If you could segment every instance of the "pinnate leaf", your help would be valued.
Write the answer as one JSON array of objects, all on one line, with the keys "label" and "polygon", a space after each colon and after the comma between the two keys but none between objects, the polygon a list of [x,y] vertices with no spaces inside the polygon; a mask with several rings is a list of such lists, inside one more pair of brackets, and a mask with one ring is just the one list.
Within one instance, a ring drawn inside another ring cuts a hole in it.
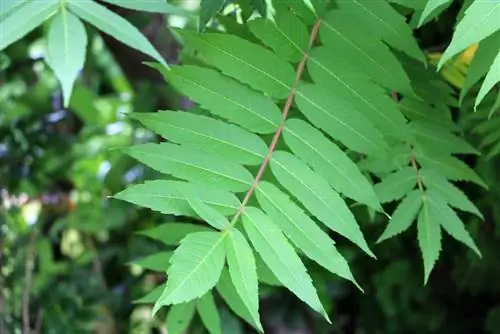
[{"label": "pinnate leaf", "polygon": [[216,229],[222,230],[229,227],[230,224],[227,218],[215,209],[199,200],[195,194],[190,194],[186,196],[189,204],[197,214],[200,218]]},{"label": "pinnate leaf", "polygon": [[407,230],[411,225],[414,220],[417,216],[422,204],[422,194],[420,190],[413,190],[403,199],[394,212],[391,218],[387,227],[383,233],[378,240],[377,243],[381,242]]},{"label": "pinnate leaf", "polygon": [[260,317],[258,311],[258,283],[255,259],[251,248],[246,239],[241,232],[236,229],[232,229],[225,240],[229,272],[234,286],[241,300],[249,312],[253,322],[262,330],[262,326],[260,322]]},{"label": "pinnate leaf", "polygon": [[190,223],[170,222],[145,230],[137,232],[139,234],[150,238],[156,240],[160,241],[165,244],[173,246],[178,245],[181,240],[187,235],[194,232],[209,231],[213,231],[210,228],[202,225],[197,225]]},{"label": "pinnate leaf", "polygon": [[283,137],[286,143],[296,155],[307,163],[319,174],[326,179],[335,190],[361,203],[368,205],[376,210],[380,210],[380,204],[372,186],[361,172],[355,163],[340,149],[334,143],[329,140],[318,130],[304,121],[297,119],[288,119],[283,133]]},{"label": "pinnate leaf", "polygon": [[224,4],[227,1],[223,0],[201,0],[200,5],[199,29],[200,31],[204,30],[208,22],[222,9]]},{"label": "pinnate leaf", "polygon": [[168,3],[167,0],[102,0],[105,2],[118,6],[129,9],[154,13],[168,14],[182,16],[187,17],[192,16],[192,14],[174,5]]},{"label": "pinnate leaf", "polygon": [[323,223],[331,229],[347,238],[357,245],[370,256],[376,257],[369,248],[359,227],[353,215],[341,197],[329,186],[328,182],[319,175],[314,172],[304,163],[296,157],[287,152],[281,151],[275,151],[271,159],[271,169],[277,180],[315,216]]},{"label": "pinnate leaf", "polygon": [[237,163],[252,165],[260,165],[267,154],[268,148],[262,139],[256,135],[236,126],[209,117],[188,112],[164,111],[153,113],[138,113],[132,114],[132,117],[139,120],[142,124],[169,140],[183,145],[185,147],[192,147],[203,151],[212,155],[217,155]]},{"label": "pinnate leaf", "polygon": [[86,56],[87,36],[83,23],[73,14],[63,7],[52,21],[50,27],[47,40],[47,46],[50,59],[49,63],[62,86],[64,101],[64,106],[68,107],[73,89],[73,86],[77,78],[78,74],[83,68]]},{"label": "pinnate leaf", "polygon": [[427,199],[429,213],[435,223],[440,223],[444,230],[448,232],[452,237],[468,246],[481,257],[481,254],[475,243],[465,228],[463,223],[452,209],[448,205],[438,192],[432,189],[427,191]]},{"label": "pinnate leaf", "polygon": [[157,180],[153,181],[148,181],[143,184],[134,185],[118,193],[113,197],[166,214],[181,215],[185,216],[196,217],[195,213],[190,206],[185,195],[186,191],[195,191],[201,201],[212,206],[224,215],[229,215],[235,213],[240,204],[235,195],[226,191],[212,188],[201,185],[197,185],[179,181],[169,180]]},{"label": "pinnate leaf", "polygon": [[362,290],[355,280],[346,261],[334,246],[334,241],[285,194],[272,184],[265,181],[261,181],[256,192],[258,202],[269,217],[294,244],[307,256],[331,272],[339,276],[351,281]]},{"label": "pinnate leaf", "polygon": [[440,223],[436,215],[436,210],[431,210],[431,206],[429,204],[427,196],[423,196],[422,208],[419,213],[417,226],[418,230],[418,239],[423,258],[424,268],[424,284],[426,284],[433,268],[439,256],[441,248],[441,234]]},{"label": "pinnate leaf", "polygon": [[374,186],[375,191],[378,197],[382,203],[389,202],[400,199],[410,192],[415,186],[417,181],[417,174],[414,168],[407,166],[395,172],[390,174],[381,180],[382,181]]},{"label": "pinnate leaf", "polygon": [[219,313],[212,294],[210,291],[203,296],[197,300],[196,307],[202,321],[205,326],[210,334],[222,334],[221,321]]},{"label": "pinnate leaf", "polygon": [[197,232],[190,234],[183,239],[171,259],[171,265],[167,271],[168,279],[166,287],[162,294],[155,304],[153,309],[153,313],[157,312],[162,305],[177,304],[190,301],[203,295],[209,290],[214,287],[219,279],[225,260],[225,252],[224,241],[226,234],[219,232]]},{"label": "pinnate leaf", "polygon": [[48,0],[44,1],[27,1],[23,4],[13,5],[17,8],[5,16],[1,16],[0,25],[0,50],[3,50],[10,45],[23,37],[33,30],[54,14],[55,14],[60,5],[60,0]]},{"label": "pinnate leaf", "polygon": [[161,272],[166,272],[170,264],[170,259],[174,252],[168,251],[163,252],[159,252],[143,258],[130,263],[143,267],[145,269]]},{"label": "pinnate leaf", "polygon": [[[474,108],[477,109],[477,107],[482,101],[486,95],[500,80],[500,49],[490,68],[486,76],[478,94],[475,103]],[[498,12],[500,19],[500,9]]]},{"label": "pinnate leaf", "polygon": [[306,303],[313,309],[320,313],[329,321],[329,319],[318,297],[316,290],[313,285],[305,267],[293,248],[282,233],[264,213],[257,208],[247,207],[244,212],[242,218],[243,224],[251,242],[264,261],[283,284],[300,299]]},{"label": "pinnate leaf", "polygon": [[128,154],[139,161],[160,172],[173,175],[179,178],[223,189],[239,192],[247,191],[253,181],[253,176],[242,166],[232,162],[219,159],[201,151],[184,147],[170,143],[164,143],[158,144],[148,143],[134,146],[126,150]]},{"label": "pinnate leaf", "polygon": [[227,34],[217,33],[210,33],[198,34],[184,29],[182,30],[176,30],[184,39],[187,43],[201,53],[205,59],[218,68],[225,74],[247,84],[253,88],[262,91],[272,97],[281,98],[287,97],[295,79],[295,72],[292,66],[284,60],[270,51],[258,45],[236,36]]},{"label": "pinnate leaf", "polygon": [[475,43],[477,43],[499,30],[500,30],[500,2],[487,0],[475,0],[468,8],[463,19],[458,24],[454,32],[452,40],[450,44],[441,58],[438,65],[438,70],[442,67],[444,63],[468,47]]},{"label": "pinnate leaf", "polygon": [[80,18],[94,26],[98,29],[106,33],[132,48],[133,48],[150,56],[165,66],[168,66],[160,53],[156,50],[145,36],[134,26],[126,20],[105,7],[92,0],[67,0],[67,4],[69,9]]},{"label": "pinnate leaf", "polygon": [[434,11],[440,7],[445,5],[451,2],[451,0],[428,0],[428,1],[420,17],[418,26],[419,25],[420,27]]}]

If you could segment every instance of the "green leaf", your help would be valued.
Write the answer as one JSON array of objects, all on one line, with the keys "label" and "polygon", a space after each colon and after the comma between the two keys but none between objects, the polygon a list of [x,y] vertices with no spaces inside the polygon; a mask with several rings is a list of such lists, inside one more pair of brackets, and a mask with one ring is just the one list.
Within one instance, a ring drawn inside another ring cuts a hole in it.
[{"label": "green leaf", "polygon": [[178,245],[181,240],[187,235],[191,233],[205,231],[214,231],[210,228],[202,225],[197,225],[189,223],[170,222],[145,230],[137,232],[139,234],[162,242],[167,245]]},{"label": "green leaf", "polygon": [[188,327],[194,315],[196,305],[195,301],[191,301],[191,302],[174,305],[170,308],[167,315],[166,324],[167,330],[169,334],[182,334]]},{"label": "green leaf", "polygon": [[137,304],[150,304],[155,303],[157,299],[161,296],[162,292],[165,288],[166,284],[162,284],[162,285],[156,287],[151,291],[144,296],[140,298],[133,301],[132,303]]},{"label": "green leaf", "polygon": [[174,252],[168,251],[163,252],[159,252],[135,261],[130,262],[130,264],[134,264],[150,270],[161,272],[166,272],[170,264],[170,259]]},{"label": "green leaf", "polygon": [[413,95],[413,90],[408,77],[401,64],[385,44],[367,31],[360,33],[358,29],[358,21],[353,21],[348,17],[343,15],[341,10],[331,10],[322,21],[320,32],[320,36],[322,43],[332,49],[334,48],[336,53],[356,64],[373,80],[386,88],[406,94]]},{"label": "green leaf", "polygon": [[[484,81],[477,96],[474,107],[476,111],[478,105],[479,105],[486,95],[500,80],[500,51],[499,51],[487,75],[486,76]],[[500,10],[499,12],[499,19],[500,17]]]},{"label": "green leaf", "polygon": [[251,248],[243,234],[236,229],[231,229],[225,242],[226,246],[227,259],[230,275],[235,288],[242,301],[245,305],[251,316],[253,323],[257,324],[258,328],[263,331],[258,310],[258,283],[255,259]]},{"label": "green leaf", "polygon": [[213,227],[217,229],[221,230],[225,229],[230,226],[228,219],[218,211],[199,200],[196,195],[192,194],[190,196],[186,196],[189,204],[197,214],[203,220]]},{"label": "green leaf", "polygon": [[380,200],[383,203],[389,202],[400,199],[410,192],[415,186],[417,182],[417,173],[413,167],[407,166],[395,172],[390,174],[382,179],[382,181],[374,186],[374,189]]},{"label": "green leaf", "polygon": [[277,55],[291,62],[299,62],[308,50],[309,38],[309,33],[306,26],[300,19],[286,9],[278,12],[274,18],[274,22],[268,19],[262,18],[255,19],[248,22],[248,26],[251,32],[265,44],[271,48]]},{"label": "green leaf", "polygon": [[31,0],[4,0],[1,2],[0,9],[0,20],[2,20],[4,16],[8,15],[20,6]]},{"label": "green leaf", "polygon": [[444,178],[434,171],[430,169],[426,168],[422,168],[419,172],[422,180],[426,187],[426,188],[431,189],[440,195],[450,205],[461,210],[475,214],[482,219],[485,219],[479,210],[467,197],[462,191]]},{"label": "green leaf", "polygon": [[419,47],[414,37],[412,31],[406,22],[405,17],[401,15],[385,1],[373,1],[353,0],[351,1],[339,1],[337,4],[343,15],[348,17],[353,21],[359,23],[358,31],[362,28],[373,33],[378,37],[386,42],[391,46],[402,51],[412,58],[425,63],[425,56]]},{"label": "green leaf", "polygon": [[420,17],[419,21],[418,26],[421,26],[428,18],[434,11],[440,7],[448,4],[451,3],[451,0],[428,0],[428,1]]},{"label": "green leaf", "polygon": [[296,253],[285,237],[267,216],[263,212],[256,208],[250,207],[246,207],[242,217],[244,227],[254,247],[261,256],[264,261],[283,284],[287,288],[313,309],[322,314],[329,323],[330,321],[318,297],[316,290],[313,285],[305,267]]},{"label": "green leaf", "polygon": [[72,12],[98,29],[115,38],[126,45],[152,57],[165,66],[168,66],[161,55],[151,44],[148,40],[136,27],[120,16],[94,1],[88,0],[67,0],[68,7]]},{"label": "green leaf", "polygon": [[164,138],[187,147],[192,147],[203,151],[212,155],[217,155],[228,160],[247,165],[260,165],[267,154],[268,149],[265,143],[260,137],[237,126],[225,123],[225,122],[201,115],[194,114],[189,112],[161,111],[154,113],[135,113],[131,115],[134,119],[138,119],[142,124],[159,134]]},{"label": "green leaf", "polygon": [[469,144],[464,139],[453,134],[445,131],[440,127],[424,121],[412,121],[409,126],[411,132],[416,140],[413,144],[425,151],[430,150],[437,153],[450,154],[456,153],[475,154],[480,154],[480,152]]},{"label": "green leaf", "polygon": [[197,309],[201,319],[210,334],[222,334],[221,321],[218,310],[211,292],[209,292],[197,300]]},{"label": "green leaf", "polygon": [[471,181],[481,186],[486,189],[488,189],[488,187],[484,181],[477,175],[477,173],[462,161],[452,156],[448,156],[441,154],[436,154],[428,152],[423,153],[415,152],[415,155],[419,163],[423,166],[433,170],[449,180],[458,181]]},{"label": "green leaf", "polygon": [[220,279],[216,286],[216,289],[233,312],[255,328],[255,329],[262,331],[260,324],[255,324],[252,319],[250,312],[236,290],[234,286],[229,273],[227,269],[223,269]]},{"label": "green leaf", "polygon": [[329,185],[327,181],[313,171],[304,163],[296,157],[289,153],[281,151],[274,152],[270,163],[272,172],[280,183],[295,197],[315,216],[323,223],[331,229],[347,238],[357,245],[370,256],[375,258],[375,256],[369,248],[357,223],[353,215],[343,200]]},{"label": "green leaf", "polygon": [[440,222],[435,215],[436,211],[431,209],[427,196],[424,196],[421,210],[418,217],[418,222],[417,226],[418,230],[418,239],[423,258],[424,266],[424,284],[426,284],[430,274],[439,256],[441,248],[441,235]]},{"label": "green leaf", "polygon": [[296,119],[287,119],[283,133],[283,137],[287,145],[291,148],[292,152],[307,163],[319,174],[326,179],[335,190],[361,203],[368,205],[376,210],[380,210],[380,204],[372,186],[361,172],[357,166],[345,153],[329,140],[318,130],[302,120]]},{"label": "green leaf", "polygon": [[[408,139],[406,120],[397,107],[397,103],[389,97],[386,91],[372,81],[362,69],[359,65],[353,62],[342,54],[337,52],[336,49],[330,46],[322,46],[312,50],[307,64],[310,74],[316,84],[328,87],[327,93],[321,98],[327,98],[330,103],[332,99],[339,100],[343,100],[351,105],[345,112],[350,114],[354,109],[361,113],[368,119],[381,131],[387,136],[393,136],[399,139]],[[332,92],[336,92],[332,96]],[[334,106],[340,102],[336,102]]]},{"label": "green leaf", "polygon": [[127,153],[134,158],[152,168],[162,173],[171,174],[176,177],[210,186],[215,186],[220,189],[231,190],[237,192],[242,192],[248,190],[253,181],[253,175],[242,166],[231,162],[218,159],[199,150],[192,149],[169,143],[165,143],[157,144],[149,143],[137,145],[127,149]]},{"label": "green leaf", "polygon": [[404,98],[399,102],[399,107],[402,113],[409,119],[413,121],[417,121],[426,122],[443,128],[449,131],[457,132],[461,131],[460,130],[459,126],[447,115],[440,109],[436,108],[425,102],[410,98]]},{"label": "green leaf", "polygon": [[181,242],[180,245],[175,251],[171,259],[171,265],[167,271],[168,279],[167,284],[165,289],[153,308],[153,314],[157,312],[161,306],[186,302],[202,296],[209,290],[214,287],[219,279],[225,260],[225,255],[224,240],[227,234],[220,232],[198,232],[187,235]]},{"label": "green leaf", "polygon": [[331,272],[354,283],[361,290],[350,270],[347,262],[334,246],[334,241],[285,194],[272,184],[265,181],[260,181],[256,194],[259,203],[268,216],[295,245],[310,258]]},{"label": "green leaf", "polygon": [[274,273],[273,273],[269,267],[263,260],[261,256],[257,253],[255,253],[255,259],[257,271],[258,279],[258,281],[267,285],[272,286],[278,287],[282,287],[283,285],[278,279]]},{"label": "green leaf", "polygon": [[0,50],[3,50],[13,43],[22,38],[41,24],[54,14],[55,14],[60,5],[60,0],[47,0],[45,1],[27,1],[23,4],[13,6],[17,7],[7,15],[0,20]]},{"label": "green leaf", "polygon": [[86,56],[87,36],[84,25],[76,16],[69,12],[63,7],[59,12],[52,20],[49,31],[47,41],[47,47],[50,61],[50,65],[61,84],[64,98],[64,107],[68,107],[73,89],[73,86],[77,78],[78,74],[83,68]]},{"label": "green leaf", "polygon": [[333,138],[340,141],[349,148],[358,152],[369,154],[378,155],[389,149],[380,131],[374,127],[370,121],[360,113],[351,105],[343,100],[335,97],[324,86],[308,84],[300,84],[297,90],[295,101],[298,107],[307,119],[317,127],[323,130]]},{"label": "green leaf", "polygon": [[144,0],[140,1],[136,0],[102,0],[102,1],[118,6],[129,9],[154,13],[158,13],[174,15],[189,17],[194,15],[189,12],[167,2],[167,0]]},{"label": "green leaf", "polygon": [[281,98],[287,97],[292,86],[295,80],[295,72],[292,66],[283,59],[263,47],[236,36],[219,33],[210,33],[198,34],[194,32],[183,29],[176,31],[181,35],[189,46],[193,47],[211,64],[220,69],[223,73],[251,86],[254,89],[262,91],[272,97]]},{"label": "green leaf", "polygon": [[201,0],[200,3],[199,26],[200,31],[204,30],[207,24],[223,7],[226,1],[224,0]]},{"label": "green leaf", "polygon": [[427,200],[429,208],[428,208],[430,216],[435,222],[441,224],[444,230],[448,232],[452,237],[468,246],[470,248],[481,257],[481,254],[474,241],[470,236],[463,223],[452,209],[447,204],[438,192],[433,189],[429,189],[427,192]]},{"label": "green leaf", "polygon": [[450,44],[439,61],[438,68],[439,69],[450,59],[473,44],[479,42],[499,30],[500,30],[500,3],[497,1],[483,1],[474,1],[466,11],[463,19],[458,24],[454,32],[452,40]]},{"label": "green leaf", "polygon": [[482,77],[486,75],[495,58],[498,54],[500,49],[500,30],[492,35],[481,41],[468,69],[464,83],[460,92],[460,104],[462,104],[467,93]]},{"label": "green leaf", "polygon": [[416,217],[421,207],[422,203],[422,194],[420,190],[415,190],[411,192],[403,199],[394,212],[390,220],[388,225],[383,233],[378,240],[377,243],[381,242],[405,231],[409,228]]},{"label": "green leaf", "polygon": [[[225,76],[214,70],[189,65],[187,66],[173,66],[170,71],[166,70],[160,70],[167,81],[183,94],[187,96],[215,115],[222,117],[251,131],[264,134],[269,133],[274,133],[281,122],[281,113],[270,97],[261,94],[255,91],[233,79]],[[154,68],[160,68],[157,66],[153,65]]]},{"label": "green leaf", "polygon": [[183,190],[195,191],[200,199],[213,207],[223,214],[228,215],[234,214],[240,205],[239,201],[232,193],[218,189],[210,188],[205,186],[170,180],[155,180],[132,186],[115,195],[114,198],[122,200],[166,214],[181,215],[185,216],[196,217],[196,215],[189,205],[185,196]]}]

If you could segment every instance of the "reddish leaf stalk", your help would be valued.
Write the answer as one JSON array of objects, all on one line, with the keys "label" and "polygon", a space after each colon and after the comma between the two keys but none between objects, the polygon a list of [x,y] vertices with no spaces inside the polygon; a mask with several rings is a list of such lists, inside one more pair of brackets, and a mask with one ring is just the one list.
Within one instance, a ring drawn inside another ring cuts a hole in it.
[{"label": "reddish leaf stalk", "polygon": [[[303,73],[305,66],[305,64],[309,56],[307,51],[303,56],[296,69],[295,81],[291,88],[282,111],[282,120],[280,125],[275,132],[267,154],[265,158],[260,166],[251,186],[245,195],[236,213],[231,221],[231,227],[235,224],[243,212],[247,204],[258,185],[270,161],[272,154],[276,148],[278,142],[281,134],[285,126],[285,123],[295,95],[297,87]],[[308,50],[311,49],[316,39],[321,21],[322,20],[318,20],[313,27],[311,31]]]}]

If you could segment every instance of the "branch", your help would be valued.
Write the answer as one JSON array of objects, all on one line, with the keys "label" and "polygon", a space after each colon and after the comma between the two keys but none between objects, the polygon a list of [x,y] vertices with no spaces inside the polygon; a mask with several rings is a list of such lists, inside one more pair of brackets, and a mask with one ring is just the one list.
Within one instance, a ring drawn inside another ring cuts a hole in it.
[{"label": "branch", "polygon": [[[274,135],[267,154],[258,171],[251,186],[242,201],[242,202],[233,218],[232,218],[230,227],[234,225],[243,212],[247,204],[258,185],[270,161],[272,154],[276,148],[278,141],[283,130],[284,129],[286,120],[296,92],[297,86],[304,71],[305,63],[309,56],[309,54],[305,53],[297,67],[296,72],[295,81],[291,88],[282,111],[282,121]],[[309,50],[311,49],[317,36],[321,20],[318,20],[313,27],[311,33],[309,43]]]},{"label": "branch", "polygon": [[22,302],[23,329],[23,334],[31,334],[30,321],[30,312],[29,308],[30,304],[30,294],[31,290],[32,278],[34,266],[34,256],[36,240],[36,233],[33,231],[31,234],[30,239],[27,250],[25,266],[25,273],[24,277],[25,285],[23,293]]}]

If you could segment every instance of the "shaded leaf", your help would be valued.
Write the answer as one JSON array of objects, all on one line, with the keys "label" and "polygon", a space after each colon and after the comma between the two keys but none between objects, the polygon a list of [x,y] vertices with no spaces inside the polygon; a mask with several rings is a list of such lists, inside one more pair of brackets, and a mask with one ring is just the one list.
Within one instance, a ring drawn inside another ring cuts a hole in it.
[{"label": "shaded leaf", "polygon": [[389,202],[400,199],[410,192],[415,186],[417,181],[417,173],[413,167],[407,166],[395,172],[390,174],[381,180],[382,181],[374,186],[374,189],[378,197],[382,203]]},{"label": "shaded leaf", "polygon": [[221,321],[218,310],[211,292],[209,292],[197,300],[197,309],[201,319],[210,334],[222,334]]},{"label": "shaded leaf", "polygon": [[[477,109],[477,107],[481,102],[489,91],[500,81],[500,51],[499,51],[485,78],[483,83],[477,96],[475,103],[474,108]],[[500,9],[499,11],[499,19],[500,17]]]},{"label": "shaded leaf", "polygon": [[190,223],[171,222],[164,224],[149,229],[136,232],[139,234],[162,242],[167,245],[178,245],[181,240],[187,235],[194,232],[209,231],[214,231],[210,228],[202,225],[197,225]]},{"label": "shaded leaf", "polygon": [[172,306],[169,310],[167,315],[166,324],[167,330],[169,334],[182,334],[188,327],[194,315],[196,304],[194,300],[190,302],[184,303]]},{"label": "shaded leaf", "polygon": [[166,272],[170,264],[170,259],[174,252],[168,251],[163,252],[159,252],[148,256],[138,260],[133,261],[129,264],[134,264],[143,267],[143,268],[159,272]]},{"label": "shaded leaf", "polygon": [[200,31],[204,30],[207,24],[223,7],[226,1],[224,0],[201,0],[200,3],[199,26]]}]

